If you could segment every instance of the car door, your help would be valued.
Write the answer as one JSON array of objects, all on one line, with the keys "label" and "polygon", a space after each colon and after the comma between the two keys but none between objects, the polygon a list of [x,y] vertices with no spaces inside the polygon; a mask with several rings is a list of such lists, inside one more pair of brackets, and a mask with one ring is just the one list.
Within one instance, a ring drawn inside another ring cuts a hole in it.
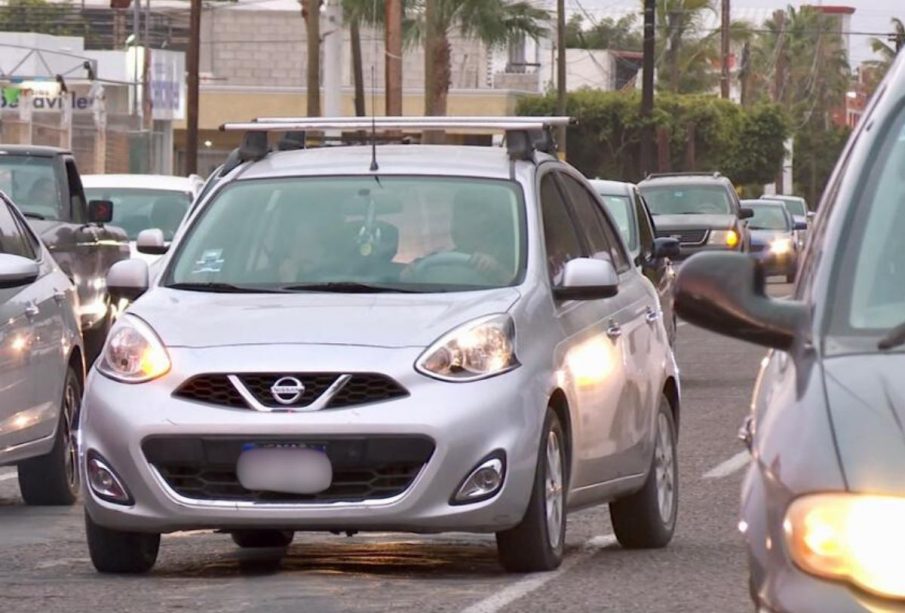
[{"label": "car door", "polygon": [[615,411],[602,414],[593,404],[587,407],[597,434],[603,442],[593,460],[595,471],[606,480],[644,473],[649,462],[650,433],[653,426],[654,386],[655,378],[650,376],[655,354],[654,344],[666,340],[657,338],[660,333],[658,301],[652,286],[631,262],[616,229],[595,193],[577,174],[563,172],[560,177],[567,199],[579,222],[582,234],[592,257],[609,258],[619,274],[619,292],[613,300],[599,302],[600,315],[610,337],[615,357],[620,363],[621,380],[611,382],[618,386],[618,392],[607,401],[616,403]]},{"label": "car door", "polygon": [[638,225],[641,265],[642,271],[655,287],[659,298],[663,321],[671,342],[675,338],[675,324],[673,288],[675,273],[671,260],[667,258],[653,258],[654,246],[654,241],[656,234],[655,222],[650,214],[646,204],[638,190],[633,190],[633,201]]}]

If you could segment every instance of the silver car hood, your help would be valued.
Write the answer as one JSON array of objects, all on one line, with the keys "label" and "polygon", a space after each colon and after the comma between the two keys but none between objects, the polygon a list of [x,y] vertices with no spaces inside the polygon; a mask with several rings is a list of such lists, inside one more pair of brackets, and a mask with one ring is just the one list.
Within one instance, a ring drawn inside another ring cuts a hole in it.
[{"label": "silver car hood", "polygon": [[133,304],[129,311],[147,322],[157,333],[165,345],[173,347],[207,347],[258,344],[322,344],[385,347],[425,347],[453,328],[472,319],[490,314],[507,312],[519,297],[519,292],[513,288],[479,291],[432,294],[345,294],[335,293],[257,294],[223,294],[175,290],[157,287]]},{"label": "silver car hood", "polygon": [[905,368],[905,353],[876,353],[829,358],[824,361],[826,391],[842,469],[851,490],[895,493],[901,496],[905,491],[905,386],[902,381],[902,373]]}]

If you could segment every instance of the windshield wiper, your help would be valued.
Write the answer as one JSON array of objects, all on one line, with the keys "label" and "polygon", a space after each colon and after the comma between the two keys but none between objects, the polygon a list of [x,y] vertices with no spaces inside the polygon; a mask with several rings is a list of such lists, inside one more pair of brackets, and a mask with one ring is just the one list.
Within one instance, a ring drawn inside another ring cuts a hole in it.
[{"label": "windshield wiper", "polygon": [[45,216],[37,213],[22,211],[22,215],[27,218],[30,218],[40,220],[45,220],[46,218]]},{"label": "windshield wiper", "polygon": [[882,350],[889,350],[905,344],[905,321],[890,330],[878,343],[878,348]]},{"label": "windshield wiper", "polygon": [[321,292],[344,293],[419,293],[419,291],[396,286],[380,285],[356,282],[325,282],[321,283],[307,283],[291,285],[280,288],[285,291],[304,291]]},{"label": "windshield wiper", "polygon": [[175,283],[164,286],[171,289],[217,293],[284,293],[282,290],[273,288],[266,288],[242,286],[226,283],[217,282],[205,283],[195,283],[186,282],[182,283]]}]

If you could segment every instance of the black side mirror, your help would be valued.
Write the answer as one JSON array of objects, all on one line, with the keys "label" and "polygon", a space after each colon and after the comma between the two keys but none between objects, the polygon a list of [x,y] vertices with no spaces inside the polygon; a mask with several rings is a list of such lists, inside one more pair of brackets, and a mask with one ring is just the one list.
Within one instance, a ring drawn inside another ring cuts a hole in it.
[{"label": "black side mirror", "polygon": [[803,221],[795,221],[794,226],[794,230],[799,231],[804,231],[808,229],[808,226],[807,222]]},{"label": "black side mirror", "polygon": [[766,296],[764,272],[757,261],[744,254],[722,252],[698,253],[684,262],[678,274],[676,285],[675,309],[678,315],[693,324],[721,334],[768,347],[784,350],[789,349],[807,322],[808,314],[806,306],[799,302],[772,299]]},{"label": "black side mirror", "polygon": [[101,224],[111,223],[113,216],[113,205],[112,201],[106,200],[93,200],[88,203],[88,220],[90,223]]},{"label": "black side mirror", "polygon": [[738,217],[743,220],[752,218],[754,215],[754,210],[748,207],[741,207],[739,210]]},{"label": "black side mirror", "polygon": [[678,258],[680,255],[680,244],[679,240],[671,237],[659,237],[654,239],[652,255],[652,259],[673,258]]}]

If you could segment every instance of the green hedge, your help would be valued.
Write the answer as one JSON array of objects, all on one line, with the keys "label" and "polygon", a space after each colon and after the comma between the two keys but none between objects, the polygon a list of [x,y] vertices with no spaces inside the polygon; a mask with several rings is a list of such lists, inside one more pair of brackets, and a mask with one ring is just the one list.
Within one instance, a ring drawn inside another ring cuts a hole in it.
[{"label": "green hedge", "polygon": [[[772,182],[782,164],[788,129],[783,113],[776,105],[761,105],[746,110],[732,102],[706,95],[677,95],[661,93],[657,96],[652,120],[656,129],[667,134],[669,167],[659,170],[682,171],[719,171],[738,184],[763,184]],[[606,92],[587,89],[569,93],[566,113],[578,119],[578,125],[569,128],[567,138],[567,160],[587,176],[636,182],[641,179],[640,150],[642,126],[639,93]],[[555,110],[555,94],[520,99],[517,114],[535,116],[552,115]],[[693,134],[693,156],[689,156],[688,138]]]}]

